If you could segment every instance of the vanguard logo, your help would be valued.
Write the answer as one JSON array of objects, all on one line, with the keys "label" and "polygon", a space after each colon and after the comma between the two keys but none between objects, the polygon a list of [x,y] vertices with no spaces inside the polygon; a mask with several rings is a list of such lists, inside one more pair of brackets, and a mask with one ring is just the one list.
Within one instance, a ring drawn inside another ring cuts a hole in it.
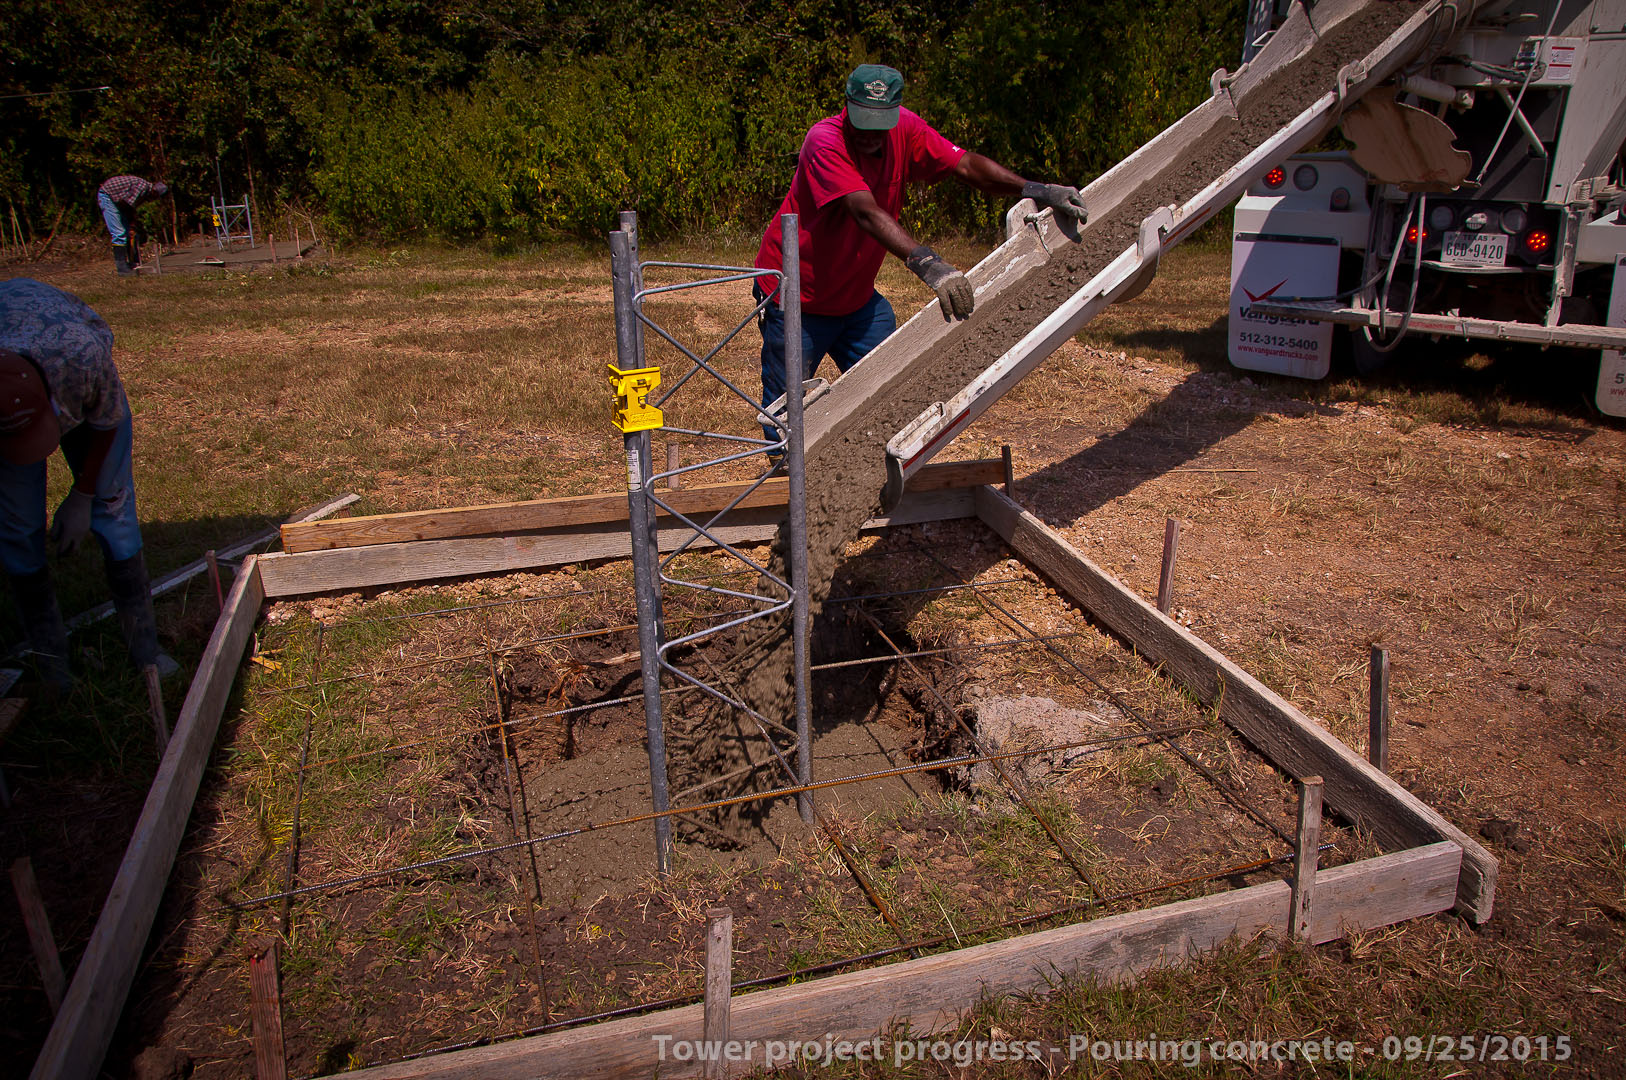
[{"label": "vanguard logo", "polygon": [[[1237,310],[1238,319],[1262,323],[1273,326],[1284,325],[1311,325],[1311,320],[1287,316],[1282,316],[1261,312],[1251,306],[1240,306]],[[1270,288],[1257,294],[1242,286],[1242,290],[1252,304],[1269,299],[1286,284],[1288,279],[1284,279]]]},{"label": "vanguard logo", "polygon": [[1274,295],[1282,286],[1286,284],[1287,279],[1284,279],[1268,290],[1262,293],[1256,294],[1243,287],[1243,291],[1249,298],[1250,302],[1257,303]]}]

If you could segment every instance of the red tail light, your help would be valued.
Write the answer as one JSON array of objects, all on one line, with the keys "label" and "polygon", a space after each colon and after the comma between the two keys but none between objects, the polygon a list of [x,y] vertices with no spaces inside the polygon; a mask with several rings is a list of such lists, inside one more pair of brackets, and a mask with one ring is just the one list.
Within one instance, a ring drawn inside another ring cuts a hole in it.
[{"label": "red tail light", "polygon": [[1543,231],[1536,230],[1527,234],[1524,241],[1525,245],[1530,252],[1539,255],[1545,252],[1550,245],[1550,236]]},{"label": "red tail light", "polygon": [[1284,184],[1286,177],[1285,170],[1279,166],[1270,171],[1264,178],[1264,182],[1267,188],[1275,189],[1280,187]]},{"label": "red tail light", "polygon": [[1406,245],[1415,245],[1419,242],[1419,238],[1426,242],[1427,234],[1426,230],[1421,230],[1415,225],[1408,228],[1405,238]]}]

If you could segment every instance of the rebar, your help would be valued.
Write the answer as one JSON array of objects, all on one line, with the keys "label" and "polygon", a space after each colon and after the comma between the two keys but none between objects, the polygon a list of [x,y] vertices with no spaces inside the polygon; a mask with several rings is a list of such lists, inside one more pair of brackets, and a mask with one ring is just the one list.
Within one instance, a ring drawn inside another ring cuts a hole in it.
[{"label": "rebar", "polygon": [[[315,714],[315,706],[306,706],[306,714],[301,741],[300,762],[296,775],[295,796],[287,863],[285,892],[289,893],[282,906],[279,923],[284,940],[291,938],[292,897],[297,878],[298,858],[301,835],[301,819],[305,774],[311,730]],[[325,623],[318,622],[313,652],[312,672],[319,672],[325,637]]]},{"label": "rebar", "polygon": [[[375,749],[318,760],[309,764],[309,769],[389,754],[493,730],[489,724],[466,731],[450,732]],[[1013,638],[981,643],[970,643],[955,647],[920,650],[902,654],[902,658],[915,659],[972,651],[989,651],[1002,648],[1009,648],[1080,636],[1075,631],[1060,634]],[[521,717],[505,722],[511,729],[535,722],[558,718],[641,701],[641,695],[627,695]],[[896,663],[900,654],[890,653],[841,661],[831,661],[812,666],[811,671],[818,672],[867,665]],[[693,685],[662,688],[663,698],[692,693],[701,688]],[[499,655],[509,650],[498,648]]]},{"label": "rebar", "polygon": [[[443,663],[473,659],[484,655],[483,649],[430,659],[312,682],[262,688],[256,692],[263,697],[347,682],[378,678]],[[824,606],[964,590],[974,590],[1023,582],[1022,578],[1003,578],[986,581],[875,593],[858,594],[827,598]],[[606,594],[620,590],[607,588],[587,589],[488,603],[447,607],[424,612],[382,617],[380,622],[471,612],[495,607],[517,605],[575,596]],[[637,623],[627,623],[597,629],[548,635],[496,647],[500,656],[516,650],[563,641],[584,640],[619,632],[636,631]],[[691,615],[672,617],[669,622],[680,623],[701,619],[731,617],[745,609],[729,609],[707,615]],[[704,580],[753,574],[753,570],[745,568],[698,575],[690,580]],[[876,557],[885,557],[899,552],[885,552]]]},{"label": "rebar", "polygon": [[[1053,919],[1157,893],[1254,872],[1294,858],[1291,852],[1180,879],[1169,880],[1091,900],[1061,906],[972,929],[960,934],[938,935],[825,962],[731,983],[732,994],[797,981],[908,952],[934,948],[961,937],[984,938],[1004,930],[1023,928]],[[499,1035],[421,1051],[399,1059],[406,1061],[503,1042],[696,1003],[704,996],[697,992],[608,1010]],[[1326,844],[1321,850],[1330,850],[1334,845]]]},{"label": "rebar", "polygon": [[1195,729],[1189,726],[1164,730],[1142,731],[984,755],[965,755],[774,789],[613,819],[537,836],[524,841],[462,851],[443,856],[269,894],[239,902],[227,902],[227,908],[244,910],[288,898],[365,883],[394,875],[429,869],[517,849],[525,845],[548,843],[613,827],[639,824],[683,814],[694,814],[797,795],[801,790],[818,791],[859,783],[984,763],[1009,760],[1087,747],[1106,748],[1129,740],[1154,739]]},{"label": "rebar", "polygon": [[[1078,860],[1075,854],[1035,804],[1025,784],[1008,770],[1002,762],[995,760],[991,763],[1022,806],[1046,834],[1083,884],[1095,895],[1101,895],[1100,886]],[[902,659],[903,663],[914,673],[930,695],[936,699],[939,705],[969,739],[980,754],[989,754],[985,744],[960,713],[917,668],[910,659]],[[901,651],[873,615],[861,608],[859,612],[886,644],[901,656]]]},{"label": "rebar", "polygon": [[[1165,744],[1209,781],[1225,799],[1290,845],[1294,839],[1285,829],[1271,821],[1249,803],[1243,793],[1233,790],[1215,773],[1172,739],[1165,739]],[[1045,648],[1108,697],[1114,705],[1147,730],[1152,726],[1131,703],[1126,701],[1121,693],[1108,687],[1070,656],[1047,640]],[[1035,632],[1018,616],[1003,605],[979,592],[973,594],[981,605],[991,606],[1023,632],[1031,635]],[[931,551],[920,550],[950,576],[960,576],[956,570]]]},{"label": "rebar", "polygon": [[[513,831],[516,840],[531,836],[528,810],[522,809],[516,790],[517,757],[511,760],[506,729],[503,725],[506,715],[506,705],[495,649],[488,652],[490,679],[498,722],[496,726],[503,767]],[[537,929],[535,903],[541,894],[540,879],[535,846],[526,849],[533,889],[526,895],[529,934],[538,985],[546,996],[544,972]],[[523,792],[523,781],[517,787]]]}]

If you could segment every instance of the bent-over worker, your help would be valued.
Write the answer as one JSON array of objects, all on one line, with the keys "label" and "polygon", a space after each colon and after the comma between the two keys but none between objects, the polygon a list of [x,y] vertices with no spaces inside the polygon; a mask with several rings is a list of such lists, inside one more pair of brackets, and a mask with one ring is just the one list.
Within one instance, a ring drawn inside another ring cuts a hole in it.
[{"label": "bent-over worker", "polygon": [[[806,134],[788,194],[766,229],[754,266],[778,271],[784,263],[780,215],[797,213],[800,260],[804,378],[811,378],[824,356],[831,355],[844,373],[895,330],[896,322],[890,303],[875,290],[875,280],[888,251],[897,257],[936,293],[945,320],[961,320],[971,315],[975,300],[970,283],[958,269],[908,233],[897,221],[908,183],[934,183],[950,177],[991,195],[1028,197],[1079,223],[1087,219],[1083,198],[1075,187],[1030,182],[985,156],[959,148],[902,105],[904,81],[898,70],[866,63],[847,78],[845,111],[816,122]],[[761,361],[764,406],[784,393],[784,321],[780,305],[770,300],[759,323],[763,338]],[[761,277],[754,283],[758,298],[773,294],[775,280]]]},{"label": "bent-over worker", "polygon": [[[47,540],[60,557],[75,552],[88,535],[95,535],[105,559],[108,582],[130,658],[138,669],[156,664],[164,675],[178,667],[159,647],[133,487],[131,411],[112,357],[113,334],[105,321],[77,297],[37,281],[21,278],[0,282],[0,552],[42,681],[59,692],[71,687],[66,629],[56,598],[48,559]],[[71,487],[46,528],[47,459],[59,444],[72,475]]]},{"label": "bent-over worker", "polygon": [[138,176],[122,174],[108,178],[99,186],[97,198],[98,205],[111,238],[115,270],[120,275],[133,274],[140,263],[139,252],[135,231],[135,209],[148,198],[164,196],[169,190],[163,181],[150,182]]}]

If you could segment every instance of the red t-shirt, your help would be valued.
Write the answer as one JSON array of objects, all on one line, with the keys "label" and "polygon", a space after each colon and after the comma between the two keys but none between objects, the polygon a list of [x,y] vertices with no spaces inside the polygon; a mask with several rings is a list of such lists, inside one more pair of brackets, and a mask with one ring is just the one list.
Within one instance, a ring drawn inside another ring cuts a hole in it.
[{"label": "red t-shirt", "polygon": [[[846,315],[867,303],[887,252],[880,242],[865,232],[839,202],[843,196],[868,188],[882,210],[896,218],[902,207],[907,183],[935,183],[950,172],[966,152],[938,133],[910,110],[900,107],[898,123],[890,130],[884,153],[876,157],[852,154],[843,136],[843,113],[816,122],[805,137],[789,192],[765,232],[754,266],[776,270],[782,267],[781,214],[798,213],[802,308],[807,314]],[[773,290],[775,282],[765,278],[760,281],[764,292]]]}]

